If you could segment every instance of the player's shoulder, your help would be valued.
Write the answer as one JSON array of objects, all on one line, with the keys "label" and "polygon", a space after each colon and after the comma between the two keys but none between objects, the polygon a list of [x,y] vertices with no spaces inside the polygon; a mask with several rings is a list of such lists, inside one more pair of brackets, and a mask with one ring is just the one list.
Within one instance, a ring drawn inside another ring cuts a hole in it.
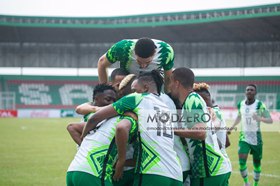
[{"label": "player's shoulder", "polygon": [[173,51],[172,46],[171,48],[171,44],[170,46],[167,42],[161,40],[153,39],[152,40],[157,48],[161,50],[162,52],[162,50],[167,51],[165,50],[172,51]]},{"label": "player's shoulder", "polygon": [[221,111],[217,105],[213,107],[212,107],[218,118],[222,121],[223,120],[223,116]]},{"label": "player's shoulder", "polygon": [[194,92],[193,92],[191,93],[190,93],[184,103],[184,106],[186,109],[195,107],[199,107],[203,108],[203,103],[204,101],[199,94],[198,94]]},{"label": "player's shoulder", "polygon": [[176,110],[176,106],[175,106],[174,102],[168,94],[163,93],[159,95],[161,96],[160,97],[165,104],[171,109],[172,109]]},{"label": "player's shoulder", "polygon": [[240,108],[243,103],[244,105],[246,100],[241,100],[243,101],[238,102],[237,107]]},{"label": "player's shoulder", "polygon": [[150,95],[150,93],[138,93],[134,92],[136,93],[132,93],[125,96],[118,101],[124,101],[132,103],[136,102],[134,103],[136,104],[142,101],[145,97]]},{"label": "player's shoulder", "polygon": [[137,40],[131,39],[125,39],[123,40],[122,40],[114,44],[112,47],[114,50],[122,49],[123,50],[133,49],[134,46]]},{"label": "player's shoulder", "polygon": [[259,100],[255,99],[257,100],[255,100],[257,105],[257,109],[266,109],[266,107],[264,103]]}]

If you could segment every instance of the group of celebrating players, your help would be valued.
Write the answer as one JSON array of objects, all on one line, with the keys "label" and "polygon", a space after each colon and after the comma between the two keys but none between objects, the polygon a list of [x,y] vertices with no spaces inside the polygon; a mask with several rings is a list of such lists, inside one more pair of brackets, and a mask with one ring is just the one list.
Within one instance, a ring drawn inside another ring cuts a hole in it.
[{"label": "group of celebrating players", "polygon": [[[238,104],[238,116],[232,127],[227,132],[225,120],[219,108],[212,103],[208,85],[204,83],[194,84],[195,76],[191,69],[184,67],[173,69],[174,63],[174,53],[172,47],[163,41],[147,38],[141,38],[133,40],[123,40],[113,45],[98,61],[98,72],[100,84],[96,85],[93,92],[93,101],[79,105],[76,109],[77,114],[84,115],[82,122],[69,124],[67,128],[72,138],[77,144],[78,151],[68,169],[66,178],[67,186],[113,186],[119,185],[172,186],[180,185],[203,186],[222,186],[227,185],[232,170],[230,160],[225,149],[230,144],[227,134],[242,120],[242,127],[239,142],[239,168],[245,185],[250,185],[246,163],[249,151],[253,154],[254,176],[254,185],[258,185],[261,169],[260,163],[262,156],[262,140],[260,130],[260,121],[267,123],[273,123],[269,113],[263,104],[255,99],[256,91],[256,86],[251,84],[246,87],[246,99]],[[120,62],[120,68],[115,69],[111,74],[111,82],[108,83],[107,68],[116,62]],[[161,92],[163,84],[165,93]],[[163,68],[164,74],[159,70]]]}]

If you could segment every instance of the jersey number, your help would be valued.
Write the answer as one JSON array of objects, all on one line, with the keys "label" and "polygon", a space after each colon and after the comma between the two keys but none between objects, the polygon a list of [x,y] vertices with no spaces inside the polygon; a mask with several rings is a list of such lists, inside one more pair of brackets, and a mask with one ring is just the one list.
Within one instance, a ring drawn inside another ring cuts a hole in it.
[{"label": "jersey number", "polygon": [[[173,139],[171,138],[173,138],[173,134],[171,129],[170,126],[171,128],[170,122],[169,120],[165,122],[162,122],[162,118],[161,120],[160,117],[163,117],[163,113],[161,113],[158,107],[154,107],[154,109],[157,113],[156,116],[157,116],[156,120],[157,124],[157,136],[161,136],[161,132],[162,134],[162,136],[169,138]],[[170,134],[167,133],[166,127],[169,127]],[[163,134],[162,132],[163,129]]]},{"label": "jersey number", "polygon": [[247,125],[251,125],[251,118],[246,118],[246,123]]}]

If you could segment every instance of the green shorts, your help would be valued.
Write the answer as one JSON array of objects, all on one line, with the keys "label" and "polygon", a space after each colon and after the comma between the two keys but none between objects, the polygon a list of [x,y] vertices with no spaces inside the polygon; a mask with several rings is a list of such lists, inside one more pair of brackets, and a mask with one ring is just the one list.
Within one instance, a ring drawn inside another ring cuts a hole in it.
[{"label": "green shorts", "polygon": [[[134,178],[135,174],[134,172],[135,170],[133,167],[133,169],[126,171],[123,172],[123,178],[120,178],[119,181],[114,181],[114,179],[112,178],[112,182],[114,186],[132,186],[134,182]],[[114,171],[112,176],[113,178],[115,172]]]},{"label": "green shorts", "polygon": [[73,171],[75,172],[67,172],[66,180],[67,186],[78,186],[82,185],[91,186],[113,186],[113,184],[109,181],[103,181],[103,183],[102,185],[102,180],[99,178],[87,173],[78,171]]},{"label": "green shorts", "polygon": [[151,174],[136,174],[133,186],[182,186],[183,184],[183,182],[167,177]]},{"label": "green shorts", "polygon": [[230,172],[228,173],[216,176],[208,177],[204,178],[200,178],[192,179],[191,182],[191,186],[226,186],[231,173]]},{"label": "green shorts", "polygon": [[242,153],[249,154],[249,152],[253,155],[253,159],[260,160],[262,159],[262,149],[263,145],[262,144],[260,145],[251,145],[246,142],[242,141],[239,141],[238,154]]},{"label": "green shorts", "polygon": [[184,171],[183,174],[183,183],[184,183],[189,174],[190,171]]}]

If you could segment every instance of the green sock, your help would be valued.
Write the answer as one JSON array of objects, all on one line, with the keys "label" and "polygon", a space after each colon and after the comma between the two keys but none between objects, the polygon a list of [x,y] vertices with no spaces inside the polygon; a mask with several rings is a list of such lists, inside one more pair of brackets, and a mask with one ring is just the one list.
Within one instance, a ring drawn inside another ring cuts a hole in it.
[{"label": "green sock", "polygon": [[240,173],[245,183],[248,182],[248,170],[246,164],[246,159],[239,159],[239,167]]},{"label": "green sock", "polygon": [[257,186],[260,179],[261,171],[261,162],[255,162],[253,161],[254,172],[253,173],[254,182],[254,186]]}]

